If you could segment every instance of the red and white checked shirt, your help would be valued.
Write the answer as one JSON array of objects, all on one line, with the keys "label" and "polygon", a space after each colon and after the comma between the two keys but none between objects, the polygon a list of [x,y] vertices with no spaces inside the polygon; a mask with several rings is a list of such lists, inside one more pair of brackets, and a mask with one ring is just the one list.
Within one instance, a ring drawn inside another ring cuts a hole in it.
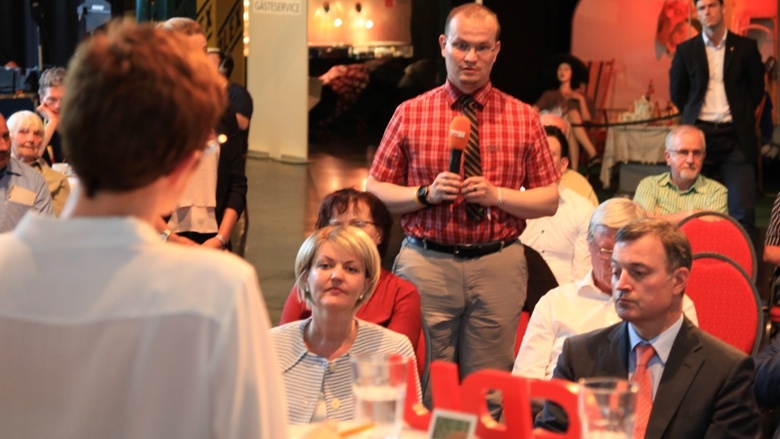
[{"label": "red and white checked shirt", "polygon": [[[483,176],[495,186],[514,189],[543,187],[558,181],[560,174],[554,166],[545,133],[538,117],[532,107],[496,89],[489,82],[472,95],[478,103],[478,126]],[[448,169],[450,154],[448,138],[450,123],[455,116],[462,114],[462,105],[458,99],[464,94],[448,81],[444,85],[403,103],[398,107],[383,136],[369,174],[378,181],[413,187],[431,184],[439,173]],[[463,197],[454,200],[406,214],[401,218],[405,234],[446,244],[474,244],[516,239],[525,228],[525,220],[511,215],[495,207],[488,208],[488,217],[481,221],[475,221],[468,217]]]}]

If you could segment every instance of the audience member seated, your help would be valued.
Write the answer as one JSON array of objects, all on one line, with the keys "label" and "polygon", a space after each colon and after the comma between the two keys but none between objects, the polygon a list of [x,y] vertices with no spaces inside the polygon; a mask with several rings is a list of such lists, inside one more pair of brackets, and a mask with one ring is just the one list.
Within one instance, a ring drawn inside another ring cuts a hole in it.
[{"label": "audience member seated", "polygon": [[12,156],[18,159],[25,164],[30,166],[39,172],[45,180],[52,199],[52,205],[56,216],[60,215],[70,194],[70,187],[66,176],[60,172],[54,170],[40,157],[42,140],[44,129],[41,119],[34,113],[30,111],[20,111],[12,115],[8,120],[8,127],[11,133]]},{"label": "audience member seated", "polygon": [[[245,173],[245,156],[235,110],[228,104],[214,128],[215,136],[202,154],[198,168],[175,210],[166,223],[162,219],[155,224],[159,232],[168,236],[170,241],[188,245],[200,245],[210,248],[222,250],[232,248],[229,241],[235,226],[246,205],[247,181]],[[163,29],[186,36],[191,51],[205,54],[207,50],[207,42],[205,32],[199,23],[189,18],[176,17],[168,20],[161,25]],[[225,87],[227,81],[222,77]]]},{"label": "audience member seated", "polygon": [[764,251],[763,256],[763,260],[776,266],[780,266],[780,192],[775,199],[771,213],[770,222],[766,230]]},{"label": "audience member seated", "polygon": [[[151,223],[173,209],[226,102],[223,88],[205,55],[187,52],[185,38],[144,25],[115,22],[80,45],[71,60],[67,87],[74,92],[65,99],[60,128],[73,167],[80,177],[80,187],[72,210],[60,219],[28,214],[13,232],[0,235],[0,410],[2,437],[35,438],[187,438],[206,437],[287,439],[283,390],[269,333],[268,317],[254,268],[234,255],[164,244]],[[4,121],[0,124],[2,144],[9,143]],[[27,167],[42,182],[40,174]]]},{"label": "audience member seated", "polygon": [[[584,176],[578,172],[572,170],[567,167],[561,177],[559,184],[574,191],[590,201],[594,207],[598,206],[599,202],[596,194],[592,186]],[[569,153],[571,153],[571,146],[573,141],[576,141],[572,137],[569,123],[561,117],[550,113],[540,114],[540,119],[543,126],[556,126],[561,130],[569,143]],[[571,157],[565,156],[567,162]]]},{"label": "audience member seated", "polygon": [[557,89],[546,90],[533,106],[539,111],[547,111],[563,117],[574,126],[573,132],[576,142],[572,142],[571,149],[571,165],[573,170],[578,171],[580,153],[579,148],[580,144],[584,148],[589,160],[588,167],[592,166],[600,162],[596,149],[582,124],[591,120],[591,115],[594,110],[593,103],[578,90],[583,82],[587,82],[587,69],[580,60],[570,55],[562,55],[557,65],[556,76],[559,85]]},{"label": "audience member seated", "polygon": [[638,185],[634,199],[647,213],[651,217],[661,217],[675,225],[688,216],[698,211],[705,210],[728,214],[727,188],[716,181],[700,175],[706,153],[705,137],[702,131],[691,125],[681,125],[672,129],[665,139],[665,154],[666,162],[670,167],[670,171],[659,175],[645,177]]},{"label": "audience member seated", "polygon": [[236,117],[241,136],[245,155],[248,149],[248,136],[251,118],[253,113],[253,101],[251,96],[246,88],[230,80],[235,65],[231,56],[220,50],[210,48],[208,51],[209,58],[218,70],[229,82],[227,91],[229,102],[236,112]]},{"label": "audience member seated", "polygon": [[39,96],[40,104],[37,108],[38,114],[44,119],[45,127],[42,143],[45,149],[41,155],[49,165],[66,161],[66,159],[58,131],[61,105],[66,91],[65,84],[66,70],[60,66],[54,68],[46,69],[42,74],[39,80]]},{"label": "audience member seated", "polygon": [[[310,318],[289,323],[272,329],[271,334],[277,350],[277,363],[282,372],[286,391],[289,423],[294,425],[323,421],[327,419],[341,421],[353,419],[355,406],[351,383],[352,379],[350,356],[366,353],[387,354],[396,353],[410,359],[410,366],[416,368],[415,353],[407,337],[377,325],[355,318],[357,311],[372,295],[380,278],[381,261],[374,241],[361,229],[351,226],[327,226],[316,231],[302,244],[295,261],[296,284],[301,294],[301,299],[313,310]],[[413,374],[417,385],[417,397],[422,400],[418,375]]]},{"label": "audience member seated", "polygon": [[14,229],[28,210],[47,215],[53,215],[52,200],[44,178],[36,171],[11,156],[11,136],[4,117],[0,113],[0,234]]},{"label": "audience member seated", "polygon": [[[581,278],[590,270],[591,264],[588,255],[587,232],[589,218],[595,207],[590,202],[570,189],[558,184],[559,197],[557,210],[555,215],[528,220],[526,228],[520,236],[520,241],[537,251],[544,259],[553,273],[559,285],[565,284]],[[559,128],[554,126],[544,126],[555,167],[562,172],[568,167],[568,142]]]},{"label": "audience member seated", "polygon": [[[606,328],[571,337],[565,340],[553,377],[575,382],[582,378],[597,377],[614,377],[633,380],[639,385],[633,438],[699,438],[720,437],[754,439],[758,433],[759,419],[756,399],[753,393],[753,360],[735,348],[698,329],[682,312],[682,305],[692,263],[692,250],[684,234],[666,220],[649,218],[632,222],[618,231],[612,256],[612,281],[617,313],[624,321]],[[548,402],[535,426],[559,432],[566,430],[568,422],[558,407]]]},{"label": "audience member seated", "polygon": [[[754,392],[758,403],[760,407],[770,409],[776,408],[780,403],[780,337],[776,337],[771,344],[756,356],[756,370],[754,386]],[[780,437],[780,425],[778,425],[773,437],[776,438]]]},{"label": "audience member seated", "polygon": [[[551,378],[565,339],[572,336],[603,328],[619,322],[611,285],[611,258],[617,230],[633,221],[644,217],[644,211],[632,201],[624,198],[613,198],[604,202],[593,212],[588,229],[588,247],[592,270],[581,280],[555,288],[540,299],[531,317],[515,363],[513,374],[530,378],[547,379]],[[696,326],[698,322],[693,302],[687,296],[683,298],[683,312]]]},{"label": "audience member seated", "polygon": [[[362,305],[357,312],[356,317],[362,320],[377,324],[407,336],[416,351],[421,331],[422,320],[419,293],[413,284],[382,268],[375,291]],[[328,195],[322,200],[315,228],[319,229],[331,225],[350,225],[362,229],[377,245],[380,257],[384,257],[387,252],[393,220],[391,215],[383,203],[373,194],[349,188],[339,190]],[[280,318],[280,325],[310,317],[311,311],[303,300],[296,284],[291,289]]]}]

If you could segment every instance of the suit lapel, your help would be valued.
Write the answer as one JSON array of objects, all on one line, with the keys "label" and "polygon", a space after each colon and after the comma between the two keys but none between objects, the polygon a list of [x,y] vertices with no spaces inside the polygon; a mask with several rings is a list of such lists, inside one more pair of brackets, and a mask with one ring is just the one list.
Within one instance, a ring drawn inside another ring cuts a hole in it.
[{"label": "suit lapel", "polygon": [[691,384],[698,373],[704,361],[701,351],[703,346],[697,329],[686,317],[674,342],[659,385],[653,404],[653,408],[648,423],[646,438],[658,438],[662,437],[672,418],[677,411]]},{"label": "suit lapel", "polygon": [[728,69],[734,57],[736,40],[731,33],[727,31],[726,38],[726,43],[724,61],[724,68],[723,73],[725,78],[725,73]]},{"label": "suit lapel", "polygon": [[705,47],[703,39],[700,34],[699,36],[695,37],[694,44],[692,53],[695,58],[692,65],[699,66],[702,70],[704,74],[700,76],[705,79],[704,87],[706,91],[707,83],[705,82],[709,80],[709,66]]},{"label": "suit lapel", "polygon": [[604,371],[604,376],[614,376],[627,379],[628,375],[628,349],[629,343],[627,327],[627,323],[624,322],[615,326],[608,336],[609,343],[602,347],[600,350],[598,358],[601,363],[595,370]]}]

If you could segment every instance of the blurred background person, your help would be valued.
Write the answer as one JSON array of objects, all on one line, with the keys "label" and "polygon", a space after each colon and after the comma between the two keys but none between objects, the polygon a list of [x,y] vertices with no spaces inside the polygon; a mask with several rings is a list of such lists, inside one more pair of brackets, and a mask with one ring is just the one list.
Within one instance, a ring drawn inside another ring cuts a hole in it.
[{"label": "blurred background person", "polygon": [[[215,135],[202,155],[198,169],[191,180],[190,185],[180,199],[178,208],[174,211],[166,223],[162,220],[156,224],[158,231],[168,237],[169,241],[187,245],[202,245],[210,248],[222,250],[232,248],[229,241],[238,220],[246,207],[247,182],[245,171],[245,157],[235,111],[229,103],[214,128]],[[205,32],[199,23],[189,18],[177,17],[168,20],[161,25],[163,29],[183,35],[188,43],[190,51],[207,54],[207,42]],[[222,77],[224,86],[228,82]]]},{"label": "blurred background person", "polygon": [[[375,291],[362,305],[357,312],[356,318],[377,324],[407,336],[416,352],[421,330],[422,321],[419,292],[413,284],[382,268]],[[331,225],[353,226],[362,229],[375,243],[382,259],[387,252],[393,220],[391,215],[383,203],[373,194],[348,188],[339,190],[328,195],[322,200],[315,228],[319,229]],[[303,299],[296,284],[290,292],[281,315],[280,325],[310,317],[312,313]]]},{"label": "blurred background person", "polygon": [[555,58],[556,76],[558,87],[544,92],[533,106],[539,111],[548,111],[563,117],[572,124],[573,133],[576,140],[570,146],[571,165],[573,170],[578,171],[580,156],[579,145],[584,148],[588,158],[588,168],[601,162],[596,150],[582,124],[591,120],[591,115],[594,110],[592,102],[579,91],[580,85],[588,80],[588,71],[583,62],[571,55],[561,55]]},{"label": "blurred background person", "polygon": [[60,215],[70,194],[70,186],[66,176],[60,172],[54,170],[40,157],[44,130],[42,121],[36,114],[30,111],[21,111],[13,114],[7,121],[11,136],[11,144],[12,156],[39,172],[44,178],[52,199],[52,205],[56,217]]},{"label": "blurred background person", "polygon": [[[381,261],[374,241],[361,229],[351,226],[328,226],[317,230],[305,240],[298,252],[295,263],[296,283],[303,302],[311,309],[311,317],[270,329],[277,351],[277,363],[284,378],[288,409],[288,423],[296,425],[323,421],[327,419],[341,421],[353,419],[355,413],[350,357],[359,354],[399,354],[410,360],[409,367],[416,367],[415,353],[407,337],[377,325],[356,318],[357,311],[373,294],[380,277]],[[418,400],[421,400],[419,377],[414,373]]]},{"label": "blurred background person", "polygon": [[244,154],[246,154],[248,149],[248,136],[253,110],[253,101],[251,96],[246,88],[230,80],[234,67],[234,62],[232,57],[219,49],[209,47],[208,52],[209,58],[221,74],[229,81],[227,90],[229,102],[236,112],[236,118],[241,135],[244,148]]},{"label": "blurred background person", "polygon": [[[588,225],[591,215],[595,208],[591,202],[559,182],[558,187],[559,196],[557,212],[553,215],[528,220],[526,228],[520,236],[521,241],[535,250],[541,255],[553,273],[559,286],[582,278],[591,268],[591,262],[588,252]],[[568,142],[559,128],[554,126],[544,126],[549,147],[555,166],[563,173],[568,166]]]},{"label": "blurred background person", "polygon": [[20,161],[11,156],[11,136],[4,117],[0,113],[0,234],[14,229],[28,211],[32,210],[41,214],[53,215],[52,200],[45,181],[42,176],[30,167],[25,165]]},{"label": "blurred background person", "polygon": [[540,119],[543,126],[554,126],[560,129],[567,141],[569,146],[568,153],[565,157],[567,161],[567,167],[562,174],[559,184],[572,190],[589,200],[596,208],[599,204],[599,200],[592,185],[589,183],[588,179],[578,172],[570,169],[571,159],[571,145],[576,141],[573,137],[570,124],[560,116],[549,113],[540,114]]},{"label": "blurred background person", "polygon": [[44,120],[45,128],[42,143],[45,149],[42,155],[44,159],[49,165],[66,161],[59,134],[57,132],[59,124],[61,104],[66,92],[65,85],[66,69],[60,67],[56,67],[45,70],[42,74],[39,80],[39,96],[40,104],[37,108],[37,111]]}]

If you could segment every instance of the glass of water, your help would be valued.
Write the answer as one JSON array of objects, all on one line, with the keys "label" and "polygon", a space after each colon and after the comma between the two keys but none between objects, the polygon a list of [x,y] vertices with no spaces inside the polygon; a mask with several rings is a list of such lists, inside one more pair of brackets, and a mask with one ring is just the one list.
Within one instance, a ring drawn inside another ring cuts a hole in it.
[{"label": "glass of water", "polygon": [[633,430],[638,390],[638,386],[624,379],[608,377],[580,379],[580,392],[578,398],[578,407],[583,439],[631,439],[633,435]]},{"label": "glass of water", "polygon": [[409,359],[396,354],[359,354],[351,357],[353,370],[353,390],[355,397],[355,420],[362,423],[373,423],[373,428],[364,437],[369,437],[373,439],[396,439],[400,438],[403,422],[403,415]]}]

